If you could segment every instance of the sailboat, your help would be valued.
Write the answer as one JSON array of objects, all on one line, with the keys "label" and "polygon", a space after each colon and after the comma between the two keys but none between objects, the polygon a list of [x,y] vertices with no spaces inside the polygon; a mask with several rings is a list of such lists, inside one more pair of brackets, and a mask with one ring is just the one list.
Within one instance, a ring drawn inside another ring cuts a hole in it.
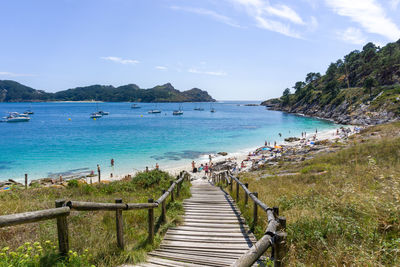
[{"label": "sailboat", "polygon": [[204,111],[204,108],[201,108],[201,106],[197,107],[196,105],[194,109],[196,111]]},{"label": "sailboat", "polygon": [[105,115],[109,115],[109,112],[106,112],[98,109],[98,103],[96,103],[97,111],[98,112],[94,112],[90,114],[90,118],[100,118]]},{"label": "sailboat", "polygon": [[137,109],[142,108],[136,104],[132,104],[131,107],[131,109]]},{"label": "sailboat", "polygon": [[[161,110],[156,109],[152,109],[147,112],[150,114],[156,114],[161,113]],[[157,108],[157,103],[156,106]]]},{"label": "sailboat", "polygon": [[179,110],[175,110],[173,111],[173,115],[183,115],[182,106],[181,104],[179,107]]},{"label": "sailboat", "polygon": [[216,111],[213,107],[211,103],[210,106],[210,111],[211,113],[215,113]]}]

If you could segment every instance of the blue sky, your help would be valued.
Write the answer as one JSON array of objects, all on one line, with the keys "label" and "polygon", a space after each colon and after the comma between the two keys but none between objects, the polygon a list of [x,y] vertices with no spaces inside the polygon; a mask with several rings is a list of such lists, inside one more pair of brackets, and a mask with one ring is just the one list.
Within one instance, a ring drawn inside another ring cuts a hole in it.
[{"label": "blue sky", "polygon": [[145,88],[170,82],[180,91],[196,87],[206,90],[217,99],[228,100],[261,100],[282,95],[283,88],[290,87],[298,80],[303,80],[308,72],[324,72],[329,64],[353,50],[362,48],[365,43],[371,41],[381,46],[400,39],[400,0],[292,0],[286,1],[246,0],[36,0],[0,0],[0,35],[0,79],[11,79],[35,88],[53,92],[79,86],[95,84],[110,84],[116,86],[133,83]]}]

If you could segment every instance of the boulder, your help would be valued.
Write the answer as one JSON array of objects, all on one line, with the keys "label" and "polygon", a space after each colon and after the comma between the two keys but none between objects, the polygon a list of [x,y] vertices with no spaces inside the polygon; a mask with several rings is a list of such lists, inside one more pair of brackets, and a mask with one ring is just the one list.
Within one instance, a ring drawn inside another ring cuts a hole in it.
[{"label": "boulder", "polygon": [[226,152],[219,152],[216,154],[223,156],[225,156],[229,154]]}]

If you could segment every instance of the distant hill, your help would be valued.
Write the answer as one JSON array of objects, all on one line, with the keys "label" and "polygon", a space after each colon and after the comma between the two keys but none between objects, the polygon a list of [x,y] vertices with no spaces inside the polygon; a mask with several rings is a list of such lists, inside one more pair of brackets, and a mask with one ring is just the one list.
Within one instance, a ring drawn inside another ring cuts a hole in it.
[{"label": "distant hill", "polygon": [[400,120],[400,40],[380,48],[371,43],[366,44],[361,51],[355,50],[335,62],[330,64],[324,75],[312,72],[307,74],[305,80],[296,82],[293,88],[293,94],[288,87],[284,91],[282,97],[268,100],[261,103],[270,109],[302,114],[330,119],[342,124],[378,124],[390,121]]},{"label": "distant hill", "polygon": [[110,102],[214,102],[215,100],[205,91],[195,88],[182,92],[176,89],[169,83],[148,89],[140,89],[136,84],[131,84],[118,87],[101,85],[95,85],[70,89],[53,93],[49,93],[31,88],[14,81],[8,80],[0,80],[0,102],[29,102],[52,101],[88,101],[92,100]]}]

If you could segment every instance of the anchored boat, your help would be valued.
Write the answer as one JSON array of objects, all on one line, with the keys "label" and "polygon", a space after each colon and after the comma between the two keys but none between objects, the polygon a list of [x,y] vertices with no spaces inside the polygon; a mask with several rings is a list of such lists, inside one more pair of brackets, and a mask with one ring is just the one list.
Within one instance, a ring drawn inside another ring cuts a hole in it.
[{"label": "anchored boat", "polygon": [[149,110],[148,113],[150,114],[154,114],[161,113],[161,110],[153,109],[154,110]]},{"label": "anchored boat", "polygon": [[30,121],[30,117],[26,114],[20,114],[17,112],[11,112],[6,118],[5,116],[5,121],[8,122],[26,122]]}]

